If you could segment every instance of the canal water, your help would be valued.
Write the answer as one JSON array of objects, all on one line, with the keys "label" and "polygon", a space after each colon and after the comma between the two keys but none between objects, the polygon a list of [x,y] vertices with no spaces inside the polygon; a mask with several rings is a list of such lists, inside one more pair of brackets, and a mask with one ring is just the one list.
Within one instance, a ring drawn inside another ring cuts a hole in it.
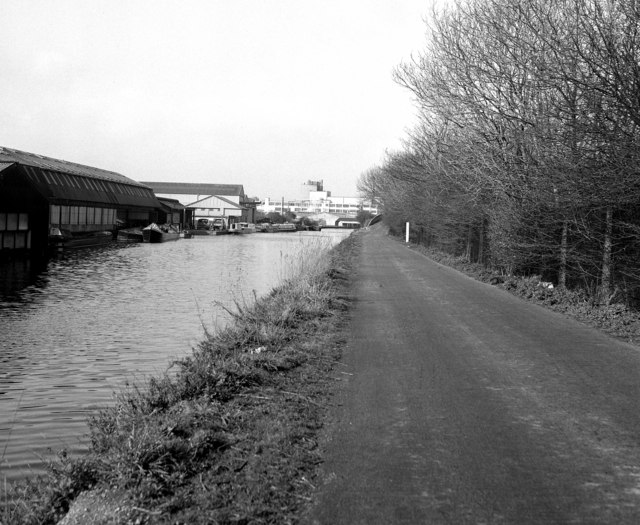
[{"label": "canal water", "polygon": [[278,233],[231,236],[202,236],[161,244],[113,244],[100,248],[71,251],[45,263],[37,264],[26,259],[0,263],[0,482],[40,473],[44,463],[62,449],[74,454],[86,450],[87,436],[86,418],[91,411],[110,402],[114,394],[126,384],[165,371],[172,359],[187,355],[204,337],[204,331],[223,327],[229,316],[221,305],[233,308],[234,302],[251,303],[255,294],[262,296],[284,279],[301,253],[335,244],[350,233],[340,229],[320,232]]}]

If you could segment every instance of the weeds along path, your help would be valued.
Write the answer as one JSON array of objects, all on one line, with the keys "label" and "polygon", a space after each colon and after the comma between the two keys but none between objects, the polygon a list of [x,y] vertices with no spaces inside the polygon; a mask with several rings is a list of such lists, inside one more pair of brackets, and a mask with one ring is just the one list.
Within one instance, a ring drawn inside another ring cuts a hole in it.
[{"label": "weeds along path", "polygon": [[114,405],[94,415],[90,422],[92,452],[83,458],[64,457],[52,465],[48,475],[5,489],[0,496],[0,523],[81,525],[124,523],[299,523],[311,500],[322,458],[318,440],[335,381],[335,371],[345,340],[350,262],[359,238],[353,235],[330,252],[304,254],[310,261],[298,260],[299,271],[271,293],[250,305],[238,305],[233,324],[219,333],[210,335],[189,357],[174,363],[171,373],[134,386],[119,396]]},{"label": "weeds along path", "polygon": [[362,236],[363,245],[356,267],[349,339],[343,359],[345,381],[337,397],[327,435],[322,485],[314,496],[315,504],[306,522],[322,524],[477,523],[640,523],[640,414],[636,408],[640,393],[640,355],[638,349],[561,315],[532,304],[438,264],[386,236],[383,230],[372,230]]}]

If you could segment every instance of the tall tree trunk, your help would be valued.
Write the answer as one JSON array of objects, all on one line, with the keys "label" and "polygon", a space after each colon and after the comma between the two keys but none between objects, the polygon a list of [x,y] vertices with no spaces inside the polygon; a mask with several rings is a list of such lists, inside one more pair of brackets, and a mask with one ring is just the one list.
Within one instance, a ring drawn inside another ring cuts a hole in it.
[{"label": "tall tree trunk", "polygon": [[480,222],[479,232],[478,249],[478,257],[477,262],[484,265],[484,231],[485,227],[484,220],[485,222],[484,216]]},{"label": "tall tree trunk", "polygon": [[613,214],[612,209],[609,205],[606,210],[605,223],[605,231],[604,238],[602,259],[601,280],[599,294],[600,302],[608,303],[610,299],[611,283],[611,264],[612,246]]},{"label": "tall tree trunk", "polygon": [[467,262],[471,262],[472,252],[473,229],[471,224],[470,223],[468,227],[467,236],[466,249],[465,258]]},{"label": "tall tree trunk", "polygon": [[562,229],[560,251],[560,258],[558,278],[558,287],[562,289],[566,288],[566,275],[567,263],[568,241],[568,223],[567,219],[564,219],[562,225]]}]

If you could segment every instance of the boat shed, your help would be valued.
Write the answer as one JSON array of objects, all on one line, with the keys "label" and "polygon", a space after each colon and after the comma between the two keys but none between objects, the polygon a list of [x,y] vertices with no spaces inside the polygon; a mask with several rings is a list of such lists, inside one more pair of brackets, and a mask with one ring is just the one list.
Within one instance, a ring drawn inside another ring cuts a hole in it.
[{"label": "boat shed", "polygon": [[178,182],[145,182],[153,190],[158,197],[176,199],[186,207],[187,220],[193,227],[198,218],[222,218],[227,225],[236,222],[254,222],[257,201],[247,197],[241,184],[184,183]]},{"label": "boat shed", "polygon": [[242,222],[245,215],[243,207],[224,197],[212,195],[190,204],[189,209],[191,212],[192,221],[195,225],[198,219],[222,219],[225,228],[236,222]]},{"label": "boat shed", "polygon": [[186,218],[185,214],[186,208],[178,200],[161,197],[157,197],[162,207],[161,211],[159,212],[157,222],[160,224],[167,224],[178,227],[180,229],[184,228],[186,223]]},{"label": "boat shed", "polygon": [[162,207],[150,187],[114,172],[7,148],[0,146],[0,253],[18,250],[24,250],[43,255],[47,250],[49,234],[54,229],[73,237],[87,235],[93,232],[112,231],[119,227],[146,225],[157,220],[157,214]]}]

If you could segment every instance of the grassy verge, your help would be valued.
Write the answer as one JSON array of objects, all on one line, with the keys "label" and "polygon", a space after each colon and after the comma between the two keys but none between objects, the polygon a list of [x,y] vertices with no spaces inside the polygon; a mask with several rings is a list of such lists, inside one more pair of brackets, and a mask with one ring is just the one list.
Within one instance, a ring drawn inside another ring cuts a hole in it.
[{"label": "grassy verge", "polygon": [[[511,276],[502,278],[496,286],[522,298],[558,312],[565,314],[584,323],[604,331],[613,336],[635,344],[640,343],[640,312],[619,303],[605,305],[597,303],[579,290],[575,290],[548,288],[541,285],[541,277],[536,275],[527,277]],[[456,269],[478,280],[489,283],[497,274],[480,264],[470,263],[461,257],[456,257],[433,250],[420,245],[410,244],[411,249],[421,252],[437,262]]]},{"label": "grassy verge", "polygon": [[0,520],[4,523],[83,523],[293,523],[299,521],[309,504],[321,460],[317,441],[334,380],[332,372],[344,342],[343,330],[349,302],[347,277],[359,237],[353,234],[328,254],[305,254],[296,258],[300,268],[289,273],[282,285],[250,305],[238,304],[229,327],[206,338],[190,356],[174,363],[169,373],[123,391],[113,405],[94,415],[90,420],[91,452],[80,458],[64,457],[50,466],[48,474],[4,489]]}]

